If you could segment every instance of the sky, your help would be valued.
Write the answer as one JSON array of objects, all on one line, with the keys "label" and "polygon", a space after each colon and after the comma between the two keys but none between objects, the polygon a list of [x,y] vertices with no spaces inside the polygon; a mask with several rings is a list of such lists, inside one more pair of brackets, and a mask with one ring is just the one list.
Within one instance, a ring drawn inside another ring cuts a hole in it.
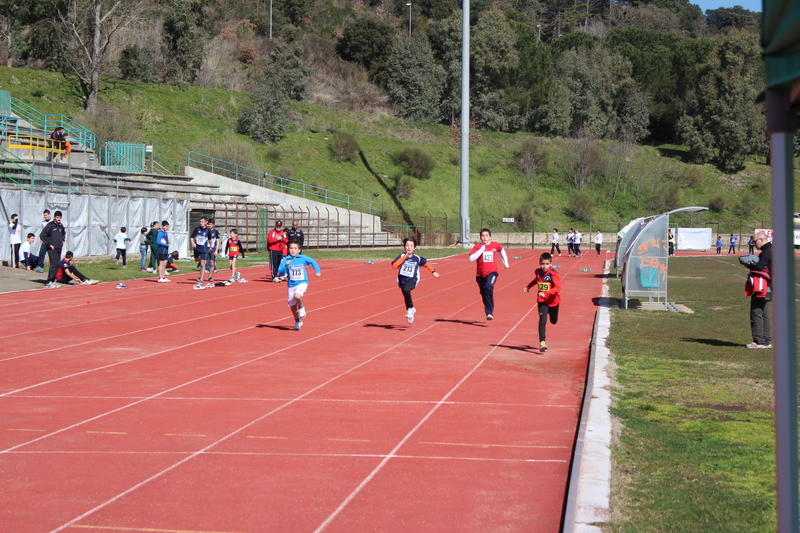
[{"label": "sky", "polygon": [[763,5],[762,0],[697,0],[691,1],[693,3],[699,6],[703,12],[710,9],[715,9],[721,7],[732,7],[735,5],[739,5],[748,10],[756,12],[761,12],[763,9]]}]

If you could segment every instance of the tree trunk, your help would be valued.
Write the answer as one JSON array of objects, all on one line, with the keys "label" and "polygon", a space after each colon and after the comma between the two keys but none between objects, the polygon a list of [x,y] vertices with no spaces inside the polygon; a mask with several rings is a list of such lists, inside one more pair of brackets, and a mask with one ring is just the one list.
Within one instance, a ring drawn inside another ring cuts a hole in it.
[{"label": "tree trunk", "polygon": [[86,97],[85,108],[88,112],[94,114],[97,109],[97,103],[99,88],[100,67],[101,59],[100,43],[101,35],[101,0],[94,0],[93,5],[93,19],[92,50],[90,64],[90,74],[89,72],[90,81]]}]

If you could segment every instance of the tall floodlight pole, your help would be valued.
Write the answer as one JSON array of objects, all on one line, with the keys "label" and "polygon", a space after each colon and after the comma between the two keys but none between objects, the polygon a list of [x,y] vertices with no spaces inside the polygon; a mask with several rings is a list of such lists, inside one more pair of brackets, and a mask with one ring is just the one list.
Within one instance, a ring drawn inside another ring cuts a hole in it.
[{"label": "tall floodlight pole", "polygon": [[469,198],[469,92],[469,23],[470,17],[469,0],[463,0],[462,21],[462,80],[461,103],[461,149],[460,200],[461,244],[469,243],[470,237]]},{"label": "tall floodlight pole", "polygon": [[273,2],[274,1],[270,0],[269,17],[269,39],[272,40],[272,20],[273,18],[272,13]]},{"label": "tall floodlight pole", "polygon": [[797,366],[795,286],[795,261],[792,242],[794,213],[793,136],[797,129],[797,118],[790,109],[788,91],[766,89],[767,128],[770,138],[772,186],[772,218],[773,238],[771,267],[775,338],[774,362],[777,519],[777,533],[795,533],[799,531],[800,516],[798,486]]},{"label": "tall floodlight pole", "polygon": [[412,14],[412,3],[406,3],[406,4],[409,8],[409,14],[408,35],[408,40],[410,46],[411,32],[411,26],[412,18],[411,20]]},{"label": "tall floodlight pole", "polygon": [[541,25],[539,24],[536,25],[538,32],[538,40],[541,41]]}]

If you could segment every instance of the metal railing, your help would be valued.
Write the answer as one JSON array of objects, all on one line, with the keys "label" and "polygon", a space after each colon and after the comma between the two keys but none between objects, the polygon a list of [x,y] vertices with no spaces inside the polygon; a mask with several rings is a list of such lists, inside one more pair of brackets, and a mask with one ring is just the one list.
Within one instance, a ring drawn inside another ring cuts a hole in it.
[{"label": "metal railing", "polygon": [[[0,126],[5,134],[34,134],[38,132],[48,133],[58,127],[64,127],[70,136],[70,141],[79,143],[89,150],[96,150],[96,135],[92,131],[64,115],[42,113],[31,106],[12,96],[6,91],[0,91]],[[30,126],[20,126],[19,119],[26,121]]]},{"label": "metal railing", "polygon": [[145,172],[145,143],[138,144],[132,143],[105,141],[103,152],[104,165],[107,169],[134,172]]},{"label": "metal railing", "polygon": [[65,158],[66,151],[64,147],[64,141],[53,141],[44,137],[33,135],[10,134],[7,136],[8,142],[8,146],[16,156],[29,160],[46,160],[55,159],[56,157]]},{"label": "metal railing", "polygon": [[283,178],[194,152],[188,152],[188,166],[241,181],[264,187],[276,191],[290,194],[355,211],[363,212],[373,215],[380,216],[383,211],[383,203],[309,185],[299,181]]},{"label": "metal railing", "polygon": [[[25,173],[28,174],[28,178],[32,187],[42,190],[43,188],[52,187],[61,191],[67,194],[81,194],[81,192],[71,188],[72,187],[65,188],[41,176],[34,172],[32,164],[23,160],[4,147],[0,146],[0,158]],[[42,185],[36,185],[36,180],[40,181]],[[14,178],[15,183],[20,183]]]}]

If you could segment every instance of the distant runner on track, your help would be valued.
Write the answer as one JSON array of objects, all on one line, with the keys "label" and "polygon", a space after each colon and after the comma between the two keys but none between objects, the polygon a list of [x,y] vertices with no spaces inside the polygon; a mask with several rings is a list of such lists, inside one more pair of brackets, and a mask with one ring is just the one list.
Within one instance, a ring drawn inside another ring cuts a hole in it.
[{"label": "distant runner on track", "polygon": [[477,266],[476,283],[478,284],[486,315],[486,319],[490,321],[493,320],[494,306],[493,291],[498,275],[497,255],[499,254],[502,261],[507,270],[509,265],[506,253],[502,246],[499,243],[491,241],[491,231],[485,227],[480,233],[480,243],[475,245],[470,253],[469,258],[471,262],[477,262]]},{"label": "distant runner on track", "polygon": [[405,305],[407,311],[406,316],[409,324],[414,322],[414,316],[416,312],[411,295],[411,291],[415,288],[420,279],[419,267],[425,267],[431,272],[434,278],[438,278],[439,276],[434,267],[424,258],[414,253],[417,243],[416,239],[412,237],[406,237],[403,242],[405,253],[399,255],[392,263],[393,269],[399,269],[397,277],[398,284],[403,294]]},{"label": "distant runner on track", "polygon": [[306,315],[306,311],[303,303],[303,299],[308,286],[308,278],[306,266],[311,266],[315,270],[317,278],[322,274],[319,266],[314,259],[301,254],[301,248],[299,242],[293,242],[289,244],[289,254],[282,259],[277,270],[278,276],[288,276],[288,305],[290,306],[295,322],[294,330],[299,331],[303,324],[302,320]]},{"label": "distant runner on track", "polygon": [[540,352],[547,351],[546,334],[546,327],[548,316],[549,316],[551,324],[555,325],[558,320],[559,304],[561,300],[560,294],[561,288],[561,281],[558,272],[552,268],[552,255],[544,252],[540,257],[540,268],[535,271],[535,277],[523,290],[527,294],[532,286],[537,285],[537,303],[539,318],[538,330],[540,345]]}]

